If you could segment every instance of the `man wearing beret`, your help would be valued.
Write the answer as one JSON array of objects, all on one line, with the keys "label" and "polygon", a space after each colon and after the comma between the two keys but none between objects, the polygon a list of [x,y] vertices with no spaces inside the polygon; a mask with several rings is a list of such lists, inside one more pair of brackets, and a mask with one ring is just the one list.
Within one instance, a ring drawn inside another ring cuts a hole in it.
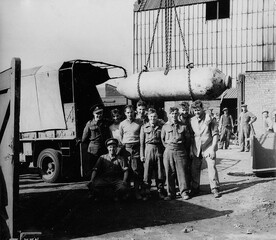
[{"label": "man wearing beret", "polygon": [[207,163],[209,180],[211,191],[216,199],[222,195],[219,192],[219,183],[218,174],[216,166],[216,155],[218,139],[218,135],[219,133],[216,119],[211,117],[204,111],[203,104],[200,100],[196,100],[192,105],[195,116],[191,118],[191,129],[192,127],[194,137],[192,139],[191,152],[190,150],[192,161],[192,168],[191,195],[198,195],[200,188],[200,178],[202,161],[205,160]]},{"label": "man wearing beret", "polygon": [[107,154],[100,156],[95,165],[92,172],[92,176],[90,182],[89,181],[88,186],[90,193],[90,197],[95,198],[99,196],[105,195],[106,189],[111,189],[114,196],[114,200],[118,200],[120,198],[126,198],[128,191],[127,183],[128,171],[128,167],[126,162],[124,158],[118,155],[117,154],[118,140],[114,138],[109,138],[111,139],[106,140],[105,144],[107,148],[108,152]]},{"label": "man wearing beret", "polygon": [[219,148],[222,149],[224,145],[225,149],[226,149],[229,147],[230,139],[231,134],[233,130],[233,120],[231,115],[229,115],[228,110],[228,108],[224,108],[223,111],[224,112],[223,115],[221,115],[219,122],[220,139],[219,144]]},{"label": "man wearing beret", "polygon": [[88,154],[89,168],[84,174],[86,176],[91,174],[92,169],[94,166],[98,158],[103,154],[107,152],[105,145],[105,140],[111,137],[111,134],[109,128],[110,123],[107,119],[103,119],[103,114],[104,106],[101,104],[97,104],[90,108],[93,115],[93,116],[92,120],[88,121],[84,129],[82,137],[82,142],[89,142],[88,148],[87,150]]},{"label": "man wearing beret", "polygon": [[248,152],[250,148],[250,141],[248,140],[250,136],[252,125],[252,123],[256,121],[257,119],[257,117],[252,113],[247,110],[247,105],[245,104],[241,104],[242,112],[240,115],[239,120],[240,125],[239,132],[239,143],[240,147],[239,151],[241,152],[245,151]]}]

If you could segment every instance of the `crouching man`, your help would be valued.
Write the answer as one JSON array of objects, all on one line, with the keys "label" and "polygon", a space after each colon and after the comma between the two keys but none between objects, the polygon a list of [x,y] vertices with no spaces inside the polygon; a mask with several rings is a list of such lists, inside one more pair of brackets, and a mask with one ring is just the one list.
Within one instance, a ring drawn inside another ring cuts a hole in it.
[{"label": "crouching man", "polygon": [[114,200],[124,199],[127,198],[128,192],[127,182],[128,172],[128,167],[126,162],[124,158],[118,155],[117,154],[117,148],[119,143],[117,139],[113,138],[109,138],[111,139],[106,140],[105,144],[107,148],[108,152],[107,154],[100,156],[95,165],[92,172],[92,176],[90,182],[89,181],[88,186],[90,193],[90,198],[96,199],[98,197],[105,196],[111,190]]}]

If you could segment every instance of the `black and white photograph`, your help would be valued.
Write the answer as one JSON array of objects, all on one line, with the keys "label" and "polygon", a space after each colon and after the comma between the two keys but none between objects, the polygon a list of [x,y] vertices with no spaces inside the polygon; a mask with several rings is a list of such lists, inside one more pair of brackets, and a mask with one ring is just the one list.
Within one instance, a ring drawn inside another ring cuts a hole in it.
[{"label": "black and white photograph", "polygon": [[276,0],[0,0],[0,240],[197,240],[274,240],[276,235]]}]

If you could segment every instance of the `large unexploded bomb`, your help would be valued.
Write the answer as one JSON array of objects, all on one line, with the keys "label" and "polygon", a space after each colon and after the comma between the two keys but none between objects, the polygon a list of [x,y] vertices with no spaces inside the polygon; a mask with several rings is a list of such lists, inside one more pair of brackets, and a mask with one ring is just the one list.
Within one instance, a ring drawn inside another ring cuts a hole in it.
[{"label": "large unexploded bomb", "polygon": [[190,100],[191,96],[195,99],[214,99],[221,95],[226,89],[231,87],[231,78],[220,71],[218,68],[206,67],[204,68],[193,68],[190,72],[190,81],[188,75],[188,69],[171,70],[166,76],[163,71],[148,71],[132,75],[124,79],[121,79],[118,83],[117,89],[121,94],[130,99],[136,100],[140,98],[146,100],[162,100],[166,101],[177,100]]}]

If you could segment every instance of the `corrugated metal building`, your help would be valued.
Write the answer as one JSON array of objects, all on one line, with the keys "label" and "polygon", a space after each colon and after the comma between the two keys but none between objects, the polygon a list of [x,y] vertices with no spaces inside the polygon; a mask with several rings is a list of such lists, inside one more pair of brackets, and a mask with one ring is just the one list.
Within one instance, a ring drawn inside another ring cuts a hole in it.
[{"label": "corrugated metal building", "polygon": [[[188,51],[190,62],[194,63],[195,67],[214,66],[220,69],[226,74],[231,76],[235,82],[239,74],[246,71],[253,71],[276,70],[275,60],[276,52],[276,5],[274,0],[220,0],[216,1],[208,0],[175,0],[168,3],[175,3],[177,13]],[[140,72],[146,63],[149,52],[149,48],[152,38],[155,24],[160,6],[160,0],[140,0],[134,5],[133,68],[134,73]],[[165,23],[165,0],[162,3],[149,64],[149,68],[164,68],[166,64]],[[171,50],[172,54],[171,59],[171,65],[173,69],[183,68],[187,65],[187,61],[175,12],[173,9],[172,14]]]}]

